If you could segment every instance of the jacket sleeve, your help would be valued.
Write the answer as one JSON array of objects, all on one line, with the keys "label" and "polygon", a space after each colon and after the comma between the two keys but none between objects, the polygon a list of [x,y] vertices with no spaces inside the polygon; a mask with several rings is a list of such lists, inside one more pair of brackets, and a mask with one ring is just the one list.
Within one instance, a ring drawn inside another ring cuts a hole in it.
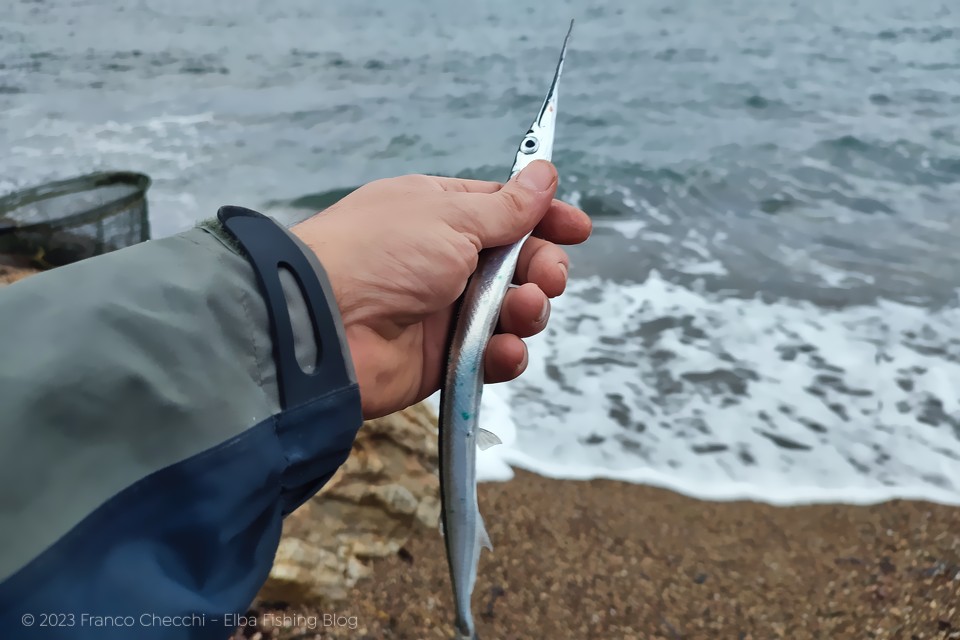
[{"label": "jacket sleeve", "polygon": [[290,274],[280,278],[296,345],[296,359],[306,371],[319,357],[344,371],[340,384],[319,384],[304,401],[285,407],[270,325],[271,313],[252,264],[215,221],[205,226],[33,276],[0,290],[0,629],[16,638],[228,638],[267,577],[279,540],[283,516],[314,494],[346,459],[362,420],[358,390],[337,309],[321,266],[301,244],[327,296],[323,303],[340,330],[335,344],[319,344],[311,326],[318,314]]}]

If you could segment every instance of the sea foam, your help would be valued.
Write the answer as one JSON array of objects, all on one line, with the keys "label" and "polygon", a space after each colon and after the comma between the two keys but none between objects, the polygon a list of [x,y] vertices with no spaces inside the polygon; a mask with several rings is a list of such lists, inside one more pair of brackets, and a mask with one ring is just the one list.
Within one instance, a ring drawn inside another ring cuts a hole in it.
[{"label": "sea foam", "polygon": [[484,481],[510,480],[513,466],[556,478],[582,479],[605,478],[654,485],[708,500],[748,499],[777,504],[833,502],[864,504],[905,497],[960,505],[960,344],[950,332],[960,324],[960,309],[931,310],[893,302],[831,310],[792,300],[769,302],[702,293],[671,283],[654,271],[644,283],[626,284],[595,278],[572,281],[566,294],[554,301],[551,323],[545,334],[529,339],[530,369],[517,381],[484,387],[480,425],[499,434],[505,444],[478,454],[479,476]]}]

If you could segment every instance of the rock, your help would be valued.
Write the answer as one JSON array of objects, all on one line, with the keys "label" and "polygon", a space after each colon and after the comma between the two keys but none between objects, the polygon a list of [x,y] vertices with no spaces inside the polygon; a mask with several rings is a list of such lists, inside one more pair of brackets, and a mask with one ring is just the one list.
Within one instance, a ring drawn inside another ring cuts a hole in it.
[{"label": "rock", "polygon": [[38,272],[36,269],[26,267],[9,265],[2,262],[0,262],[0,286],[6,284],[10,284],[28,276]]},{"label": "rock", "polygon": [[383,418],[366,422],[360,430],[349,459],[319,493],[286,519],[281,540],[269,578],[258,596],[261,603],[331,604],[344,599],[355,584],[370,575],[370,559],[395,555],[414,534],[438,527],[439,507],[437,420],[432,410],[422,403]]}]

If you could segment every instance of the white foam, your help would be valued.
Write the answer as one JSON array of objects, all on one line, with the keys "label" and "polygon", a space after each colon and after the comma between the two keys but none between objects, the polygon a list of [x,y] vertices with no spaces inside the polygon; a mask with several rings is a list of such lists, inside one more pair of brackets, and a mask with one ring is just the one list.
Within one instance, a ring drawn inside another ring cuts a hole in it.
[{"label": "white foam", "polygon": [[642,230],[647,226],[646,223],[641,220],[632,220],[628,221],[624,220],[615,222],[610,225],[623,235],[628,239],[635,239]]},{"label": "white foam", "polygon": [[[505,444],[482,453],[481,480],[509,480],[511,465],[551,477],[577,479],[605,478],[655,485],[708,500],[754,500],[777,504],[832,502],[866,504],[899,498],[960,504],[960,440],[948,420],[924,417],[924,411],[939,406],[946,416],[960,417],[960,347],[948,342],[960,320],[960,309],[935,311],[891,302],[832,311],[795,301],[772,303],[707,295],[667,282],[654,271],[644,284],[614,284],[597,278],[572,282],[566,294],[554,302],[551,325],[543,336],[529,340],[531,367],[518,381],[486,388],[480,423],[503,436]],[[713,445],[727,450],[697,454]],[[795,448],[784,448],[773,440],[789,441]]]},{"label": "white foam", "polygon": [[728,272],[724,265],[717,259],[705,261],[694,261],[678,264],[677,270],[690,275],[715,275],[720,276],[727,275]]}]

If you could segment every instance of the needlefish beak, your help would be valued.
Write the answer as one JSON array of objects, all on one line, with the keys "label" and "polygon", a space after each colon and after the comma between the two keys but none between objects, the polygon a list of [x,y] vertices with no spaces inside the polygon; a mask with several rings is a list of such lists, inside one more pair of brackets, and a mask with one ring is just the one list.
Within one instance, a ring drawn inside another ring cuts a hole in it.
[{"label": "needlefish beak", "polygon": [[558,86],[565,58],[567,47],[572,31],[574,21],[571,20],[569,29],[565,38],[556,70],[550,87],[539,113],[521,142],[516,157],[510,176],[511,179],[530,163],[539,159],[551,161],[556,124],[558,99]]}]

